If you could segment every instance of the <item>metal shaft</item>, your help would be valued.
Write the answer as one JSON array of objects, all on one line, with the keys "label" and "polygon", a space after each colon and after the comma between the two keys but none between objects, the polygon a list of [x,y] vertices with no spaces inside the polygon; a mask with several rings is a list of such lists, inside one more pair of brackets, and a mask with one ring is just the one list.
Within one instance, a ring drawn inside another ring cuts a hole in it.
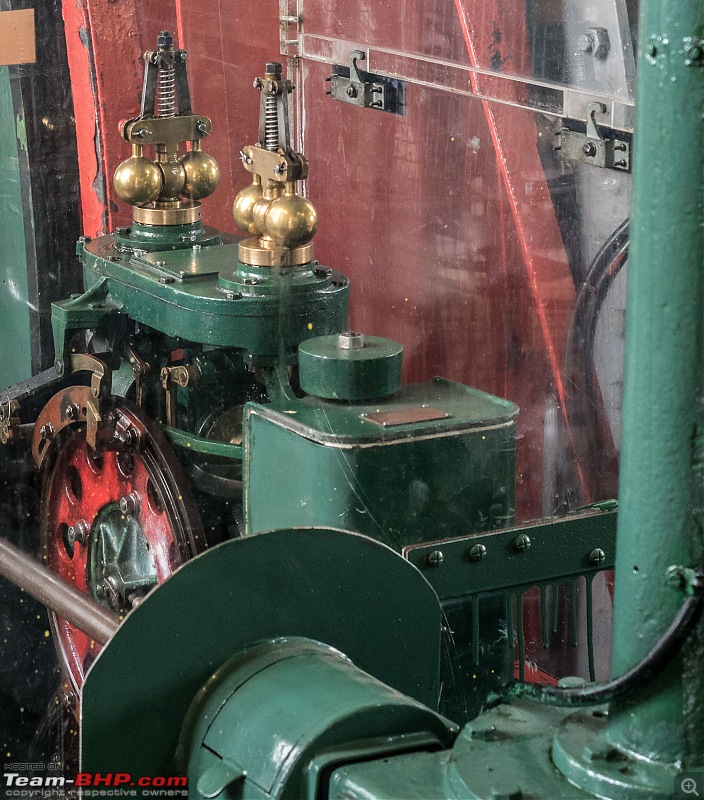
[{"label": "metal shaft", "polygon": [[120,623],[119,617],[44,567],[34,558],[25,554],[4,539],[0,538],[0,575],[4,576],[100,644],[105,644],[116,632]]},{"label": "metal shaft", "polygon": [[[704,222],[703,218],[704,130],[700,105],[704,90],[704,51],[699,37],[704,29],[704,6],[700,0],[642,0],[629,279],[625,378],[612,673],[619,676],[650,651],[682,605],[682,595],[666,584],[666,571],[672,565],[695,566],[701,557],[702,471],[703,458],[702,389],[704,370]],[[610,709],[608,736],[612,743],[655,762],[700,766],[704,745],[704,632],[701,626],[682,654],[654,684]],[[665,142],[683,141],[681,154],[667,154]]]}]

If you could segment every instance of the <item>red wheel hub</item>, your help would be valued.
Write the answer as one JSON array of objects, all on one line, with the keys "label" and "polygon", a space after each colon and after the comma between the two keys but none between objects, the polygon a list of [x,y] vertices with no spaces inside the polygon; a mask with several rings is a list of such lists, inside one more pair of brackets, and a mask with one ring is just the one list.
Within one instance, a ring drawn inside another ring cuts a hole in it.
[{"label": "red wheel hub", "polygon": [[[84,430],[78,429],[60,446],[45,477],[41,519],[44,556],[50,569],[115,611],[125,612],[155,584],[164,581],[185,560],[195,553],[188,515],[183,505],[184,489],[170,470],[164,470],[155,454],[154,442],[144,429],[139,447],[93,451],[87,444]],[[61,660],[74,686],[80,688],[86,671],[101,648],[90,637],[55,615],[52,624]]]}]

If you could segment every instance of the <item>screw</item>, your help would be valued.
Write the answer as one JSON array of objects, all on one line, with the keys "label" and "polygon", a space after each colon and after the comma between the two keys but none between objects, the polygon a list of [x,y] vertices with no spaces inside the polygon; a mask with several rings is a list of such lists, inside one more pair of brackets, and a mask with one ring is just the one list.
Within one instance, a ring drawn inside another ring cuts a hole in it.
[{"label": "screw", "polygon": [[181,51],[179,56],[181,61],[184,62],[187,60],[188,54],[186,51]]},{"label": "screw", "polygon": [[69,404],[66,409],[65,412],[66,417],[71,420],[77,420],[80,416],[80,410],[78,406],[74,404]]},{"label": "screw", "polygon": [[140,498],[137,492],[134,491],[120,498],[119,503],[120,511],[127,516],[134,516],[138,515],[140,508]]},{"label": "screw", "polygon": [[528,550],[531,546],[531,541],[528,535],[524,534],[519,534],[514,540],[513,545],[514,549],[518,552],[524,552]]},{"label": "screw", "polygon": [[262,83],[261,79],[257,77],[257,78],[254,79],[253,84],[253,88],[260,90],[262,89]]},{"label": "screw", "polygon": [[53,425],[49,422],[41,426],[40,430],[40,434],[41,438],[45,440],[52,439],[54,435]]},{"label": "screw", "polygon": [[160,277],[159,282],[161,284],[173,284],[176,280],[172,277]]},{"label": "screw", "polygon": [[481,561],[486,555],[486,547],[482,544],[477,544],[472,547],[469,552],[469,560],[476,562]]},{"label": "screw", "polygon": [[85,544],[88,538],[90,530],[88,525],[85,520],[79,520],[72,526],[70,526],[67,532],[67,539],[72,544],[76,543]]},{"label": "screw", "polygon": [[199,121],[196,126],[197,129],[199,133],[203,134],[207,134],[208,132],[208,127],[207,125],[204,121],[200,120]]},{"label": "screw", "polygon": [[594,157],[597,152],[597,148],[595,143],[591,142],[584,143],[582,150],[584,155],[588,157]]},{"label": "screw", "polygon": [[597,566],[603,564],[606,560],[606,556],[603,550],[599,548],[595,548],[589,555],[589,560],[591,565]]},{"label": "screw", "polygon": [[614,162],[614,167],[626,168],[628,165],[628,161],[622,159]]},{"label": "screw", "polygon": [[347,96],[351,98],[355,98],[358,96],[358,92],[357,88],[353,86],[349,86],[346,91]]},{"label": "screw", "polygon": [[439,567],[443,563],[444,559],[444,554],[439,550],[435,550],[430,552],[427,556],[427,562],[429,566],[434,567]]},{"label": "screw", "polygon": [[342,331],[338,336],[338,347],[347,350],[360,350],[364,348],[365,344],[365,339],[364,334],[354,331]]},{"label": "screw", "polygon": [[282,163],[280,163],[275,165],[273,169],[274,173],[279,174],[283,174],[286,170],[286,165]]}]

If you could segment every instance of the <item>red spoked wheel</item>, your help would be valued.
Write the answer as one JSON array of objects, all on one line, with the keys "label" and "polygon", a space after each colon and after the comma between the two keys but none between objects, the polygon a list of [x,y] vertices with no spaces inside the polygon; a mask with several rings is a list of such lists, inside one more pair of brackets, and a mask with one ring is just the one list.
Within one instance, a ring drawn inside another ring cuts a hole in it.
[{"label": "red spoked wheel", "polygon": [[[182,563],[202,549],[204,542],[202,526],[188,485],[170,446],[156,426],[134,409],[121,403],[108,412],[95,451],[88,444],[84,425],[77,425],[58,443],[47,462],[42,494],[41,531],[42,554],[50,569],[115,612],[123,614],[138,603],[153,586],[166,580]],[[80,688],[86,671],[99,651],[99,644],[53,613],[51,622],[60,660],[74,688]]]}]

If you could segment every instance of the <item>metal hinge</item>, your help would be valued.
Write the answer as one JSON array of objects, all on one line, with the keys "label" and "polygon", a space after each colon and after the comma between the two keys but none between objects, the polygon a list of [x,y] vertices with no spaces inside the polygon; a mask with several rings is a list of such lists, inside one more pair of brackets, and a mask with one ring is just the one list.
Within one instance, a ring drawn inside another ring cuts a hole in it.
[{"label": "metal hinge", "polygon": [[630,172],[631,166],[631,143],[622,139],[612,138],[604,138],[599,130],[595,119],[597,114],[604,114],[607,110],[605,105],[599,102],[594,102],[587,105],[587,114],[586,133],[575,131],[564,127],[559,133],[559,145],[555,149],[561,151],[563,158],[600,167]]},{"label": "metal hinge", "polygon": [[330,83],[330,90],[326,93],[331,95],[333,99],[363,108],[372,108],[399,115],[405,115],[405,83],[399,80],[358,70],[357,61],[366,60],[366,54],[360,50],[355,50],[350,55],[350,63],[349,67],[334,65],[332,75],[325,80]]}]

